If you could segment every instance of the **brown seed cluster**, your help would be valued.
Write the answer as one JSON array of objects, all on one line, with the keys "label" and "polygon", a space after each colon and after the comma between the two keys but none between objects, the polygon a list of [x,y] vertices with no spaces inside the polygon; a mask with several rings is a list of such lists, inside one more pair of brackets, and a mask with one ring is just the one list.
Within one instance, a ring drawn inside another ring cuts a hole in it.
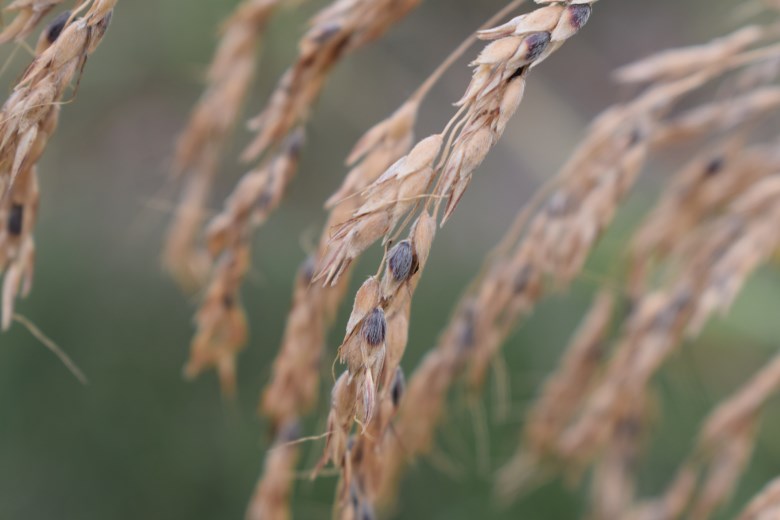
[{"label": "brown seed cluster", "polygon": [[[390,242],[421,204],[426,208],[412,228],[409,246],[400,243],[385,254],[386,271],[381,281],[376,276],[365,283],[356,297],[345,340],[339,351],[339,359],[348,365],[348,371],[339,378],[334,389],[328,427],[329,439],[323,463],[332,460],[341,469],[344,483],[350,480],[354,470],[349,449],[349,436],[354,420],[359,424],[358,445],[363,437],[377,438],[366,433],[378,408],[382,409],[381,386],[376,374],[390,361],[397,366],[407,340],[410,301],[400,300],[397,318],[385,314],[396,298],[387,298],[387,290],[398,277],[402,278],[412,265],[406,250],[417,251],[415,236],[424,217],[430,238],[439,204],[431,201],[449,200],[442,221],[449,217],[463,194],[475,170],[500,137],[522,98],[527,74],[532,66],[539,63],[584,25],[590,13],[590,2],[543,7],[528,15],[523,15],[500,27],[479,33],[482,38],[492,40],[474,63],[474,74],[466,93],[458,103],[459,109],[442,134],[435,134],[422,140],[361,192],[361,204],[346,221],[334,228],[317,277],[327,285],[336,284],[354,259],[376,241]],[[382,495],[398,462],[397,441],[382,433],[383,444],[381,462],[368,472],[378,474],[367,480],[376,483],[371,492],[361,491],[371,504]],[[401,337],[397,348],[371,343],[381,337]],[[356,515],[358,504],[366,503],[365,499],[353,503],[350,510]],[[346,486],[340,496],[345,501]],[[434,205],[433,216],[427,210]]]},{"label": "brown seed cluster", "polygon": [[[38,211],[39,188],[37,174],[37,164],[57,126],[61,102],[74,80],[78,79],[89,55],[96,49],[107,30],[116,1],[82,2],[74,13],[65,12],[54,20],[43,32],[39,40],[35,58],[21,77],[0,111],[0,273],[5,273],[2,292],[2,328],[7,329],[11,323],[16,295],[27,295],[31,289],[34,271],[35,253],[33,231]],[[56,2],[15,2],[7,7],[19,10],[18,18],[6,30],[10,29],[18,20],[26,20],[24,26],[18,26],[13,37],[22,38]],[[87,9],[83,15],[77,17],[77,12]]]}]

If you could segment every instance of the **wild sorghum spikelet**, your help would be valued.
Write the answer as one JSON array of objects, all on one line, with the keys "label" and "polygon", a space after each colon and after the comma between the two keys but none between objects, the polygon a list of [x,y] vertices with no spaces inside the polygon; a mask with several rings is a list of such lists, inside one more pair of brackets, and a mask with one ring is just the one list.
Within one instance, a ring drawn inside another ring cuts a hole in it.
[{"label": "wild sorghum spikelet", "polygon": [[457,104],[463,114],[455,126],[457,132],[451,147],[446,152],[446,162],[435,194],[448,199],[443,219],[449,218],[466,189],[474,172],[500,137],[523,97],[528,71],[539,64],[582,28],[590,17],[593,2],[559,2],[518,17],[499,27],[480,32],[480,38],[492,41],[472,64],[474,68],[473,77],[465,95]]},{"label": "wild sorghum spikelet", "polygon": [[36,251],[31,233],[37,216],[38,194],[37,163],[44,152],[49,139],[57,125],[61,101],[72,82],[81,72],[89,55],[96,49],[109,25],[115,1],[102,0],[92,3],[84,2],[78,9],[90,8],[83,16],[76,18],[67,12],[55,19],[43,33],[37,47],[37,55],[22,76],[0,112],[0,246],[0,273],[5,272],[2,301],[2,328],[9,328],[13,314],[14,301],[18,293],[26,295],[31,289]]},{"label": "wild sorghum spikelet", "polygon": [[221,38],[208,72],[206,89],[194,109],[187,125],[178,139],[173,165],[174,174],[178,177],[186,176],[184,190],[166,240],[164,259],[167,267],[183,287],[192,289],[201,285],[210,265],[208,256],[199,246],[198,240],[205,206],[224,146],[240,116],[257,65],[261,35],[268,20],[281,0],[243,0],[220,28]]},{"label": "wild sorghum spikelet", "polygon": [[[365,205],[353,214],[353,218],[336,231],[318,275],[327,284],[335,283],[344,268],[367,248],[382,237],[391,234],[394,227],[403,220],[407,212],[419,206],[414,202],[433,195],[436,200],[449,199],[442,221],[447,220],[465,191],[474,171],[498,140],[522,99],[527,75],[532,66],[540,63],[585,24],[591,12],[590,2],[542,7],[531,13],[520,16],[499,27],[479,32],[480,37],[491,41],[472,64],[474,70],[471,83],[458,105],[459,109],[442,134],[431,135],[418,143],[411,152],[392,166],[364,191]],[[441,168],[441,173],[432,192],[427,191]],[[441,153],[440,167],[434,163]]]},{"label": "wild sorghum spikelet", "polygon": [[328,252],[323,261],[319,277],[323,278],[325,285],[334,285],[352,261],[371,245],[381,238],[389,235],[424,194],[434,175],[433,165],[444,141],[441,135],[433,135],[419,142],[407,155],[400,159],[362,192],[361,197],[365,202],[354,211],[350,219],[342,223],[333,231],[328,246]]},{"label": "wild sorghum spikelet", "polygon": [[411,145],[415,115],[406,109],[406,104],[400,111],[367,132],[356,145],[347,162],[355,166],[347,175],[341,187],[328,203],[331,210],[316,253],[307,258],[299,270],[295,286],[292,307],[289,313],[281,348],[275,362],[271,381],[263,392],[261,410],[276,423],[284,422],[287,418],[301,415],[309,411],[316,399],[319,377],[321,356],[326,334],[333,320],[345,292],[349,277],[344,275],[334,287],[311,283],[317,267],[330,239],[329,230],[349,219],[351,215],[362,203],[361,191],[378,177],[391,164],[406,152]]},{"label": "wild sorghum spikelet", "polygon": [[686,334],[696,334],[714,310],[726,310],[750,273],[776,249],[780,241],[777,225],[780,221],[780,179],[775,175],[762,179],[737,199],[720,218],[689,237],[683,250],[687,252],[676,275],[665,289],[648,292],[637,302],[616,349],[616,353],[606,370],[605,378],[589,399],[580,416],[561,439],[561,451],[574,459],[591,457],[603,445],[614,422],[621,403],[643,395],[653,375]]},{"label": "wild sorghum spikelet", "polygon": [[192,342],[190,359],[185,369],[186,377],[195,377],[205,369],[213,367],[217,369],[224,395],[232,395],[235,389],[235,362],[237,354],[245,345],[247,333],[246,319],[240,298],[240,289],[251,263],[251,239],[254,228],[262,224],[281,202],[281,198],[297,168],[303,137],[300,132],[292,134],[276,155],[258,168],[246,174],[228,200],[222,212],[212,219],[207,230],[207,248],[215,263],[212,275],[196,318],[197,332]]}]

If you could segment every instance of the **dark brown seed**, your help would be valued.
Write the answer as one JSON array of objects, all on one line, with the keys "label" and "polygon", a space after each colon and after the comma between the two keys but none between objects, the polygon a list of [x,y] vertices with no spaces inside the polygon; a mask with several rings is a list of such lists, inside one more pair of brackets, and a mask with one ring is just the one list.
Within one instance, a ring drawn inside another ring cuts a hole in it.
[{"label": "dark brown seed", "polygon": [[396,409],[400,403],[404,393],[406,384],[405,380],[405,376],[403,371],[400,365],[396,370],[395,376],[392,383],[391,390],[391,397],[393,405]]},{"label": "dark brown seed", "polygon": [[58,38],[71,16],[71,11],[66,10],[55,18],[46,29],[46,38],[49,44],[53,44]]},{"label": "dark brown seed", "polygon": [[387,325],[384,312],[381,308],[375,308],[364,320],[361,330],[361,334],[367,343],[372,346],[378,346],[384,343],[386,334],[386,329]]},{"label": "dark brown seed", "polygon": [[538,32],[530,35],[525,39],[525,43],[527,46],[527,52],[525,57],[525,61],[532,62],[539,58],[551,41],[551,34],[548,32]]},{"label": "dark brown seed", "polygon": [[707,177],[713,176],[720,172],[723,168],[725,164],[725,160],[721,157],[714,157],[709,161],[705,167],[704,172],[704,176]]},{"label": "dark brown seed", "polygon": [[572,26],[579,30],[587,23],[592,11],[592,7],[589,5],[579,4],[581,5],[572,5],[567,8]]},{"label": "dark brown seed", "polygon": [[410,241],[404,240],[391,249],[389,253],[388,265],[394,280],[398,282],[406,281],[412,273],[412,269],[414,264],[414,255]]},{"label": "dark brown seed", "polygon": [[16,204],[11,207],[11,208],[7,224],[8,233],[14,236],[18,236],[22,233],[23,225],[24,206]]}]

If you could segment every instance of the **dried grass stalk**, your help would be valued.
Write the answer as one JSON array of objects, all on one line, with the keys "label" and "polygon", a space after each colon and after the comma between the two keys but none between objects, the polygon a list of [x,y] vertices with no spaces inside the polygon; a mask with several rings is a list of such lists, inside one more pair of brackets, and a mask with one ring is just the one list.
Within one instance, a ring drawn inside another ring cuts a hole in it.
[{"label": "dried grass stalk", "polygon": [[377,409],[387,395],[406,346],[409,314],[411,299],[428,257],[436,226],[433,217],[424,212],[413,225],[408,239],[397,244],[387,255],[386,269],[381,278],[375,276],[368,279],[357,293],[344,340],[339,349],[339,360],[348,367],[336,383],[328,423],[328,440],[321,466],[330,461],[348,471],[346,455],[347,441],[354,421],[359,423],[362,435],[371,423]]},{"label": "dried grass stalk", "polygon": [[759,42],[765,34],[764,28],[756,26],[749,26],[740,29],[729,35],[714,40],[705,44],[664,51],[618,69],[615,74],[616,79],[622,83],[643,83],[660,82],[678,79],[687,75],[693,70],[701,69],[710,66],[718,66],[742,51]]},{"label": "dried grass stalk", "polygon": [[76,18],[69,11],[55,19],[43,33],[39,41],[36,56],[22,76],[0,112],[0,227],[0,273],[5,272],[2,295],[2,328],[7,329],[11,324],[15,299],[19,293],[24,297],[31,291],[35,257],[35,247],[32,233],[38,210],[38,194],[37,165],[58,122],[61,101],[70,85],[81,73],[88,57],[96,49],[109,25],[115,1],[102,0],[91,3],[84,1],[78,9],[90,8],[83,16]]},{"label": "dried grass stalk", "polygon": [[178,139],[173,165],[173,172],[178,178],[186,174],[185,187],[167,237],[163,255],[166,266],[184,288],[192,289],[201,286],[208,274],[210,260],[207,254],[199,248],[198,240],[207,201],[224,147],[239,117],[255,72],[261,37],[268,20],[281,0],[243,0],[220,28],[220,40],[207,75],[207,87],[194,109],[187,125]]},{"label": "dried grass stalk", "polygon": [[[318,277],[328,284],[335,283],[345,268],[367,248],[382,237],[391,236],[396,225],[405,219],[410,210],[417,208],[416,200],[427,198],[426,208],[436,199],[434,214],[438,215],[439,201],[447,199],[442,222],[449,218],[466,189],[474,172],[498,140],[522,99],[528,71],[545,59],[578,31],[588,20],[592,2],[577,2],[564,5],[547,6],[517,17],[501,26],[478,32],[479,37],[491,41],[472,64],[474,70],[469,88],[457,104],[459,109],[441,134],[431,136],[419,142],[410,153],[392,166],[362,193],[367,202],[352,215],[352,219],[335,230]],[[428,191],[440,169],[440,174],[432,190]],[[439,164],[435,164],[441,153]]]},{"label": "dried grass stalk", "polygon": [[244,346],[247,338],[247,325],[244,311],[240,299],[240,287],[250,267],[252,233],[254,228],[262,224],[280,203],[285,189],[295,173],[304,136],[300,132],[293,134],[275,156],[265,164],[245,175],[227,202],[223,211],[212,220],[207,231],[208,252],[215,260],[215,266],[204,297],[196,317],[197,332],[192,342],[190,359],[185,368],[185,376],[192,378],[211,366],[217,369],[223,393],[229,396],[235,392],[235,360],[238,353]]},{"label": "dried grass stalk", "polygon": [[561,449],[572,460],[587,460],[602,448],[616,420],[622,402],[628,399],[640,398],[645,392],[652,376],[684,336],[696,334],[713,311],[725,312],[747,277],[762,261],[769,257],[780,242],[777,226],[780,215],[780,181],[777,176],[770,176],[759,182],[737,199],[723,216],[688,239],[684,248],[686,254],[678,273],[665,289],[648,293],[637,302],[616,349],[616,354],[608,366],[604,380],[589,399],[580,416],[562,438]]}]

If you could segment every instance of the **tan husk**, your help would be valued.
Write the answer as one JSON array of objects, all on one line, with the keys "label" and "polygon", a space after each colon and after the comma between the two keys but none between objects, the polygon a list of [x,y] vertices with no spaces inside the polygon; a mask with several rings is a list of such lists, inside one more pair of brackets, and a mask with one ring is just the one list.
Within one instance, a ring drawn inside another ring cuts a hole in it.
[{"label": "tan husk", "polygon": [[32,233],[38,211],[38,193],[37,164],[57,126],[61,102],[69,86],[79,77],[88,57],[98,46],[108,27],[116,0],[90,2],[82,2],[80,9],[90,7],[83,16],[76,18],[67,12],[53,21],[43,32],[38,44],[36,56],[19,80],[0,112],[0,273],[5,272],[2,295],[2,328],[7,329],[11,323],[16,295],[26,296],[31,290],[35,258],[35,246]]}]

